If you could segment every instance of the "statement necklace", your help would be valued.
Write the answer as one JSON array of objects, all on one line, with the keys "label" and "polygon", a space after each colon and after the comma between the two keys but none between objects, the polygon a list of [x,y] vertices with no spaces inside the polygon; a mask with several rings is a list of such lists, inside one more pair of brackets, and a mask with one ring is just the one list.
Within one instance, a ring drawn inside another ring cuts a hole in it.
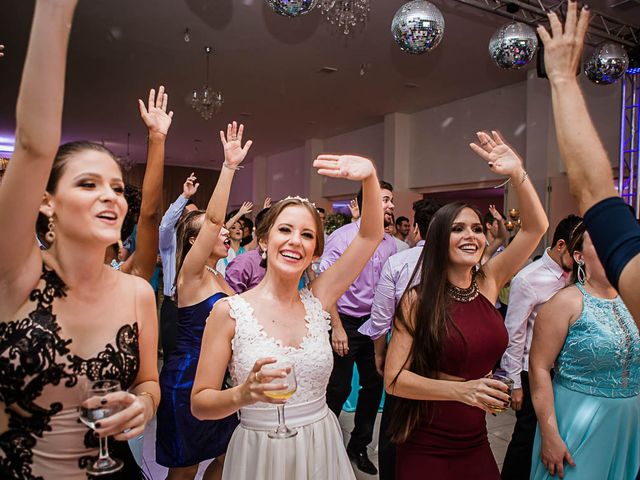
[{"label": "statement necklace", "polygon": [[476,299],[479,293],[478,286],[474,275],[470,287],[466,288],[461,288],[456,286],[449,283],[447,285],[447,292],[450,297],[459,302],[468,303]]},{"label": "statement necklace", "polygon": [[219,274],[219,272],[213,268],[208,265],[205,265],[205,269],[211,273],[215,276],[218,276]]}]

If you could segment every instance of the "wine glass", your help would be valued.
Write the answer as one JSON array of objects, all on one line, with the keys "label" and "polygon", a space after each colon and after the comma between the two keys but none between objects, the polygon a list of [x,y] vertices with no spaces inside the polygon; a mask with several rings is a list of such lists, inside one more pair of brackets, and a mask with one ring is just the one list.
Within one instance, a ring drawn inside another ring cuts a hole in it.
[{"label": "wine glass", "polygon": [[[280,390],[265,391],[264,394],[269,397],[276,399],[288,399],[297,391],[297,384],[294,365],[290,362],[280,361],[262,368],[266,371],[271,370],[283,370],[287,373],[286,378],[276,377],[269,383],[276,384],[286,383],[288,385],[286,389]],[[268,438],[281,439],[289,438],[298,434],[297,430],[288,428],[285,423],[284,404],[277,404],[278,420],[278,425],[276,429],[268,433]]]},{"label": "wine glass", "polygon": [[[107,394],[117,392],[121,390],[120,383],[116,380],[106,380],[89,381],[86,389],[85,396],[86,400],[83,403],[80,410],[80,420],[86,425],[95,431],[96,423],[122,410],[122,405],[110,403],[109,405],[102,405],[102,399]],[[110,474],[119,471],[123,466],[123,462],[118,459],[114,459],[109,456],[108,445],[108,437],[103,438],[99,436],[99,456],[97,460],[87,467],[87,472],[91,475],[96,476]]]}]

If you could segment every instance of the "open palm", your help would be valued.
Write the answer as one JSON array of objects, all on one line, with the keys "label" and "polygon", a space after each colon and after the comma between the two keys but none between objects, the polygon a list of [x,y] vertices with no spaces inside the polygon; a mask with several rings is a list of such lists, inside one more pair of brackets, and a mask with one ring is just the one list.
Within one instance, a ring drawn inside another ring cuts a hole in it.
[{"label": "open palm", "polygon": [[168,97],[163,86],[160,86],[156,97],[155,89],[151,89],[149,93],[148,106],[146,106],[142,100],[138,99],[141,118],[151,133],[160,133],[166,136],[172,121],[173,111],[167,112]]},{"label": "open palm", "polygon": [[486,161],[491,170],[496,173],[501,175],[510,176],[518,171],[522,168],[522,161],[518,155],[509,145],[505,143],[498,132],[492,130],[491,135],[484,132],[476,133],[480,144],[471,143],[470,146],[473,151]]},{"label": "open palm", "polygon": [[252,144],[251,140],[247,141],[242,148],[242,138],[244,130],[244,126],[242,123],[238,126],[236,121],[234,121],[230,124],[228,124],[226,136],[223,131],[220,131],[221,144],[223,144],[225,159],[225,163],[233,167],[238,166],[245,158]]},{"label": "open palm", "polygon": [[375,168],[372,162],[367,158],[354,155],[319,155],[313,163],[319,174],[336,178],[343,178],[355,181],[361,181],[375,173]]}]

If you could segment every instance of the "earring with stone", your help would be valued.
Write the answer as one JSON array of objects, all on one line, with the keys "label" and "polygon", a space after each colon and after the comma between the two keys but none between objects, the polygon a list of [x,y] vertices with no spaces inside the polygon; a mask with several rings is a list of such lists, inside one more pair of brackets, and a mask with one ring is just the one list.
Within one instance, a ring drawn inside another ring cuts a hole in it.
[{"label": "earring with stone", "polygon": [[53,215],[51,215],[48,219],[48,229],[45,235],[45,239],[50,245],[54,243],[56,235],[55,232],[55,224],[53,219]]}]

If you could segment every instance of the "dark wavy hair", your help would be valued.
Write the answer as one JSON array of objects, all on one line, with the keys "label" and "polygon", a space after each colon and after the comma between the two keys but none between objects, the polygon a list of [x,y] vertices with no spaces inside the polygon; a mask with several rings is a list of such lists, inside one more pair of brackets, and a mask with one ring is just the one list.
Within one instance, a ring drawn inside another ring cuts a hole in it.
[{"label": "dark wavy hair", "polygon": [[[193,210],[193,211],[183,214],[179,221],[177,226],[176,237],[177,242],[176,249],[176,268],[174,280],[174,288],[176,285],[179,273],[186,257],[190,250],[192,245],[189,239],[197,237],[203,224],[197,220],[206,213],[202,210]],[[178,290],[176,287],[174,297],[177,304]]]},{"label": "dark wavy hair", "polygon": [[[73,156],[86,151],[95,151],[106,154],[112,158],[119,167],[122,174],[122,169],[119,161],[113,152],[103,145],[94,142],[86,141],[75,141],[61,145],[57,150],[49,177],[46,187],[46,192],[53,194],[56,192],[59,181],[65,170],[67,163]],[[48,218],[43,214],[39,212],[36,225],[36,232],[41,242],[47,246],[45,239],[45,235],[48,229]]]},{"label": "dark wavy hair", "polygon": [[[450,299],[447,293],[448,278],[447,274],[450,263],[449,245],[452,225],[459,213],[466,208],[472,209],[478,217],[478,221],[484,225],[481,213],[473,206],[460,202],[443,205],[433,216],[425,237],[425,246],[409,283],[414,286],[405,292],[396,311],[396,325],[406,331],[413,338],[412,345],[402,368],[428,378],[437,378],[440,369],[444,343],[447,337],[454,332],[460,336],[466,346],[466,341],[462,333],[449,316]],[[429,401],[410,400],[398,397],[395,401],[395,405],[390,427],[391,439],[398,444],[406,441],[416,427],[431,420],[432,407]],[[400,373],[390,383],[394,385]],[[475,275],[483,275],[481,268]],[[417,277],[419,282],[415,284]]]}]

